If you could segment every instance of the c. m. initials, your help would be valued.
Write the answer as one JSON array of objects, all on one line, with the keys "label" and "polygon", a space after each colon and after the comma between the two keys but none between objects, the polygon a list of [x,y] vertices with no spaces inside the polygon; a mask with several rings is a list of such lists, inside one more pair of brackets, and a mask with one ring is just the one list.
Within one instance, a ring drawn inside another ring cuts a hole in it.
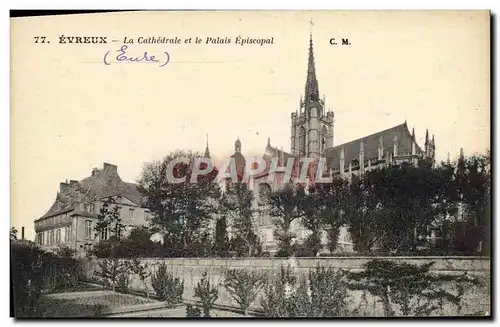
[{"label": "c. m. initials", "polygon": [[[346,45],[351,45],[351,44],[348,39],[349,38],[342,38],[341,41],[341,45],[345,46]],[[338,43],[336,39],[337,38],[331,38],[329,41],[330,44],[333,45],[338,45]]]}]

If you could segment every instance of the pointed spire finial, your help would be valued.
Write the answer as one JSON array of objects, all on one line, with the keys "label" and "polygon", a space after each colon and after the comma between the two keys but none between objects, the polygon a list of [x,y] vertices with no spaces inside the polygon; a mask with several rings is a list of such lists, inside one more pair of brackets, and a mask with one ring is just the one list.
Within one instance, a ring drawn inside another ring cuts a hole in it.
[{"label": "pointed spire finial", "polygon": [[464,154],[463,147],[461,147],[460,150],[460,159],[463,159],[464,158]]},{"label": "pointed spire finial", "polygon": [[268,137],[267,141],[267,145],[270,146],[270,137]]},{"label": "pointed spire finial", "polygon": [[210,158],[210,154],[208,142],[208,134],[206,134],[206,147],[204,157],[206,158]]},{"label": "pointed spire finial", "polygon": [[241,142],[239,138],[239,136],[238,136],[236,141],[235,144],[235,152],[239,152],[237,153],[241,152]]},{"label": "pointed spire finial", "polygon": [[428,129],[426,129],[425,144],[426,146],[429,142],[429,136]]},{"label": "pointed spire finial", "polygon": [[415,140],[415,130],[413,126],[412,131],[412,139]]},{"label": "pointed spire finial", "polygon": [[308,63],[307,76],[305,90],[305,99],[306,103],[313,101],[319,101],[319,91],[318,82],[316,76],[315,70],[314,53],[313,48],[312,33],[310,36],[309,46]]},{"label": "pointed spire finial", "polygon": [[448,150],[447,157],[447,164],[450,165],[450,153]]}]

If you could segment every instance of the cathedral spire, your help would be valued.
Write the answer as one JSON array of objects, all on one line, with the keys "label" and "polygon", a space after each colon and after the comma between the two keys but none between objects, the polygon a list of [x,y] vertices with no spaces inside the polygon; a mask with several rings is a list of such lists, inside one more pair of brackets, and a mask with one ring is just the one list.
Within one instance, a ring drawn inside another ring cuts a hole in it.
[{"label": "cathedral spire", "polygon": [[206,147],[204,157],[206,158],[210,158],[210,154],[208,142],[208,133],[206,136]]},{"label": "cathedral spire", "polygon": [[305,102],[308,103],[312,101],[319,101],[319,91],[318,82],[316,77],[314,56],[312,34],[310,34],[309,46],[308,63],[307,77],[306,81],[305,92]]}]

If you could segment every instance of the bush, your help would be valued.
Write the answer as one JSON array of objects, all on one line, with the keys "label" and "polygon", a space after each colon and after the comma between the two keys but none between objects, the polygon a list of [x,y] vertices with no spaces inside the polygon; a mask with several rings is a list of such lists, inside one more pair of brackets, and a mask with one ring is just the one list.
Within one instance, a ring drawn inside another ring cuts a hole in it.
[{"label": "bush", "polygon": [[200,308],[199,308],[195,306],[190,305],[192,304],[188,304],[186,307],[186,317],[200,317],[202,316]]},{"label": "bush", "polygon": [[[464,293],[464,286],[480,284],[476,278],[469,278],[465,275],[459,276],[434,274],[429,271],[434,262],[419,266],[406,263],[400,264],[385,260],[373,260],[363,265],[365,270],[361,272],[352,272],[348,274],[351,289],[367,291],[379,299],[383,306],[385,316],[392,316],[400,315],[405,316],[431,316],[437,309],[442,309],[444,302],[449,302],[456,306],[459,314],[461,307],[461,299]],[[455,294],[451,292],[450,283],[455,285],[457,290]]]},{"label": "bush", "polygon": [[347,289],[346,284],[343,279],[343,273],[332,269],[320,268],[319,266],[314,270],[310,270],[308,276],[304,276],[300,279],[293,275],[289,269],[282,268],[278,278],[268,282],[264,290],[264,295],[261,301],[262,308],[266,316],[271,317],[332,317],[347,316],[351,314],[347,309]]},{"label": "bush", "polygon": [[166,264],[159,264],[157,271],[152,276],[152,286],[156,294],[161,300],[165,302],[167,307],[171,307],[174,306],[182,301],[182,297],[184,290],[184,281],[182,281],[178,278],[174,278],[172,274],[168,273]]},{"label": "bush", "polygon": [[263,285],[263,279],[261,274],[257,272],[244,270],[245,269],[233,269],[226,272],[224,285],[227,290],[246,315],[249,308],[255,299],[259,291]]},{"label": "bush", "polygon": [[101,270],[94,272],[95,276],[101,279],[104,284],[112,287],[114,292],[116,287],[122,288],[126,285],[128,288],[128,283],[125,278],[129,279],[128,278],[132,270],[130,262],[116,258],[109,258],[98,261],[98,264]]},{"label": "bush", "polygon": [[27,244],[15,242],[11,242],[11,283],[13,288],[14,312],[15,317],[26,317],[33,316],[36,311],[37,305],[44,283],[44,261],[43,263],[44,252],[33,244]]},{"label": "bush", "polygon": [[34,315],[37,307],[39,298],[42,290],[50,292],[58,290],[64,290],[75,287],[83,278],[81,269],[78,261],[72,257],[73,253],[69,248],[59,248],[55,254],[46,252],[31,242],[24,242],[12,241],[10,245],[11,249],[11,281],[13,285],[13,289],[14,309],[16,317],[25,317]]},{"label": "bush", "polygon": [[218,298],[218,292],[217,288],[213,287],[207,277],[207,272],[204,272],[202,276],[202,281],[198,282],[194,290],[195,292],[195,297],[197,297],[201,300],[203,311],[204,317],[210,317],[210,311],[213,305]]}]

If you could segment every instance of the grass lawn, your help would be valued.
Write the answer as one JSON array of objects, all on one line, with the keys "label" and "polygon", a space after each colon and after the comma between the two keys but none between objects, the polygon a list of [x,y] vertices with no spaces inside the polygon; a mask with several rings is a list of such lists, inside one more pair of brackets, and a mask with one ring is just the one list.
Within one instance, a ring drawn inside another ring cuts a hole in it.
[{"label": "grass lawn", "polygon": [[72,287],[63,288],[49,291],[48,290],[47,294],[53,294],[62,293],[73,292],[94,291],[101,290],[104,288],[102,287],[97,285],[93,285],[84,283],[80,283]]},{"label": "grass lawn", "polygon": [[155,301],[127,294],[114,293],[107,291],[103,291],[102,294],[93,294],[76,296],[72,296],[72,293],[63,293],[41,296],[37,312],[39,317],[95,317],[99,316],[104,312],[115,308],[126,307],[130,306],[151,303]]}]

